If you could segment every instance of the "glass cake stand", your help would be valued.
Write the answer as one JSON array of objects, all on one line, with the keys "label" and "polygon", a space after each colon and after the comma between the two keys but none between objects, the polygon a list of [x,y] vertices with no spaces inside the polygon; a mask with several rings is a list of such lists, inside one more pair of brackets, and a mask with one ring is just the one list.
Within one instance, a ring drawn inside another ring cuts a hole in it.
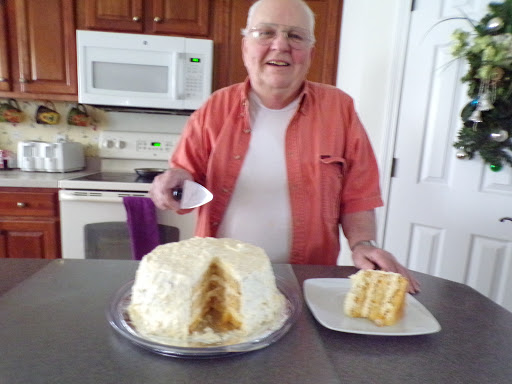
[{"label": "glass cake stand", "polygon": [[180,345],[171,339],[162,338],[158,341],[149,338],[137,332],[130,320],[127,311],[131,298],[131,292],[134,282],[133,280],[121,287],[112,298],[107,308],[106,315],[111,326],[122,336],[134,344],[153,352],[161,355],[179,358],[211,358],[244,353],[264,348],[274,343],[284,336],[299,317],[302,304],[299,292],[299,287],[290,265],[274,265],[276,276],[276,285],[286,298],[286,307],[282,314],[282,318],[278,320],[279,327],[264,328],[248,337],[233,343],[195,346],[196,345]]}]

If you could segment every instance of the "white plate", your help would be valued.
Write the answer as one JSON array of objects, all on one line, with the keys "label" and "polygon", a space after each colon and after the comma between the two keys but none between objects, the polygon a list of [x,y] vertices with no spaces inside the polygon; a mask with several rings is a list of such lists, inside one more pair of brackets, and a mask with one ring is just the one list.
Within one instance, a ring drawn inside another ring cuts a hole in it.
[{"label": "white plate", "polygon": [[305,280],[303,288],[306,302],[317,321],[329,329],[350,333],[387,336],[401,336],[418,335],[439,332],[442,328],[433,315],[411,295],[407,295],[404,316],[399,322],[391,326],[379,327],[367,319],[349,317],[344,314],[343,307],[345,296],[349,292],[351,284],[350,279],[342,278],[319,278]]}]

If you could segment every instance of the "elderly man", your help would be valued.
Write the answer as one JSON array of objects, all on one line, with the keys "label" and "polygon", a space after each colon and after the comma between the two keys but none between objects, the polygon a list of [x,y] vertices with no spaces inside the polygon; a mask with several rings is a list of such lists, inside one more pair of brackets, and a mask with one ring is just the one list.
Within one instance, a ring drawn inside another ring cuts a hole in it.
[{"label": "elderly man", "polygon": [[377,247],[374,241],[376,234],[374,208],[381,206],[378,171],[371,145],[354,109],[352,99],[336,87],[309,82],[306,78],[314,52],[314,14],[303,0],[258,0],[250,9],[242,43],[243,60],[248,73],[247,81],[216,91],[202,107],[190,116],[180,142],[170,161],[171,169],[155,178],[150,194],[156,206],[162,209],[179,210],[179,205],[172,197],[171,190],[183,184],[184,180],[194,180],[204,185],[214,193],[213,202],[199,208],[196,236],[233,237],[258,245],[265,249],[272,261],[308,264],[336,264],[340,248],[339,231],[340,223],[350,245],[355,266],[366,269],[379,269],[401,273],[410,279],[410,292],[416,292],[420,286],[407,270],[389,253]]}]

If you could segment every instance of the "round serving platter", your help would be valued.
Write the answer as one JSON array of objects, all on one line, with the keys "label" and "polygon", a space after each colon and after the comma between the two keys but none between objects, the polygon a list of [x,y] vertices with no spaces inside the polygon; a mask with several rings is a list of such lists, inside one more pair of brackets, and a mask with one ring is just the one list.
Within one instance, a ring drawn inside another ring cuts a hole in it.
[{"label": "round serving platter", "polygon": [[274,343],[284,336],[299,317],[302,305],[298,288],[282,277],[276,275],[276,285],[286,298],[287,304],[277,327],[264,329],[244,340],[239,340],[234,343],[228,343],[224,345],[188,346],[177,345],[172,339],[162,339],[158,341],[148,338],[138,333],[131,322],[127,310],[131,297],[131,292],[134,281],[130,281],[118,290],[109,303],[106,314],[112,328],[129,341],[156,354],[179,358],[211,358],[244,353],[264,348]]}]

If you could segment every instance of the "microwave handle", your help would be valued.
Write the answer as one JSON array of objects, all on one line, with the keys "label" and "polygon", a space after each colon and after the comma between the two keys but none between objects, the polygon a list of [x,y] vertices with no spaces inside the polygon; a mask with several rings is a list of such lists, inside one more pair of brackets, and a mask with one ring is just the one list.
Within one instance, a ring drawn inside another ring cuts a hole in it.
[{"label": "microwave handle", "polygon": [[172,99],[176,100],[180,100],[184,99],[185,77],[185,66],[186,54],[182,52],[175,52],[172,56],[172,64],[171,68],[172,72],[171,77],[171,95]]}]

